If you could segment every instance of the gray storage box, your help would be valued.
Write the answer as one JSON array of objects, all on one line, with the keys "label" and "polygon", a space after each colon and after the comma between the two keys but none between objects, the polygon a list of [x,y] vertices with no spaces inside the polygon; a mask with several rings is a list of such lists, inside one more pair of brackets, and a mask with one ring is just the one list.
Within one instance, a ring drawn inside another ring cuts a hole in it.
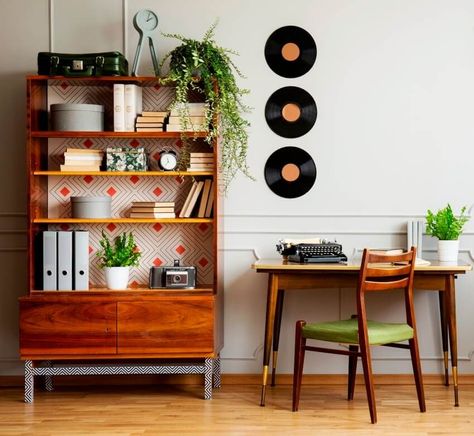
[{"label": "gray storage box", "polygon": [[107,196],[70,196],[72,214],[72,218],[111,218],[111,197]]},{"label": "gray storage box", "polygon": [[104,131],[104,105],[88,104],[52,104],[50,107],[51,115],[52,129],[55,131]]}]

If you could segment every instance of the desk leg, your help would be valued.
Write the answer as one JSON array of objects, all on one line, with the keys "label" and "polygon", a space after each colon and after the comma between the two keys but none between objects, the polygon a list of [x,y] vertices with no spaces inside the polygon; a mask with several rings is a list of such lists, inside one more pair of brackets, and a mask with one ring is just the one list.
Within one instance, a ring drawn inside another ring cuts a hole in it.
[{"label": "desk leg", "polygon": [[271,350],[272,342],[272,337],[274,329],[275,314],[278,289],[278,274],[271,273],[270,272],[268,282],[266,316],[264,345],[263,368],[263,375],[260,406],[265,406],[265,399],[267,378],[268,374]]},{"label": "desk leg", "polygon": [[274,325],[273,340],[272,366],[271,386],[275,386],[276,372],[277,360],[278,356],[279,344],[281,325],[283,305],[284,295],[284,290],[279,288],[277,296],[276,309]]},{"label": "desk leg", "polygon": [[439,305],[441,328],[441,332],[443,355],[444,366],[445,382],[445,386],[449,386],[449,377],[448,366],[449,362],[448,351],[448,327],[446,313],[446,307],[445,300],[447,293],[443,291],[438,291],[439,301]]},{"label": "desk leg", "polygon": [[455,282],[454,284],[455,277],[451,273],[446,279],[446,284],[445,288],[446,296],[446,312],[448,319],[449,339],[450,343],[451,355],[452,372],[455,400],[455,407],[459,406],[458,390],[457,345],[457,337],[456,314],[455,289]]}]

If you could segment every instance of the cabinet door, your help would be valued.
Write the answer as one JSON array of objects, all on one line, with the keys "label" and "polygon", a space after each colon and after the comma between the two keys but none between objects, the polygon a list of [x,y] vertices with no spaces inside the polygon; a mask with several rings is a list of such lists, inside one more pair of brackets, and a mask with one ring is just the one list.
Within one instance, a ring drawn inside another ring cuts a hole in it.
[{"label": "cabinet door", "polygon": [[212,353],[214,341],[214,302],[212,298],[192,299],[178,299],[168,300],[132,302],[118,302],[118,354],[150,354],[171,355],[175,357],[195,356]]},{"label": "cabinet door", "polygon": [[81,355],[116,354],[116,303],[109,303],[93,302],[81,303],[73,302],[57,303],[22,301],[20,305],[20,350],[22,356],[35,355]]}]

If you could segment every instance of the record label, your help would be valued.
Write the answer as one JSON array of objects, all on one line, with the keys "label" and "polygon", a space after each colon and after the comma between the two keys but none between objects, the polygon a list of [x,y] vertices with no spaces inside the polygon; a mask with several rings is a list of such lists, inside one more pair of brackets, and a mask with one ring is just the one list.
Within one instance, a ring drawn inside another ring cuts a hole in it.
[{"label": "record label", "polygon": [[296,198],[305,194],[311,189],[315,182],[317,173],[315,164],[311,156],[305,151],[300,148],[291,146],[281,148],[272,153],[265,164],[264,174],[266,182],[270,189],[276,194],[285,198]]},{"label": "record label", "polygon": [[270,68],[277,74],[283,77],[290,78],[300,77],[309,71],[315,63],[317,52],[316,44],[312,36],[305,30],[296,26],[284,26],[274,31],[269,37],[265,46],[265,58]]},{"label": "record label", "polygon": [[281,88],[273,93],[268,100],[265,109],[265,118],[270,128],[278,135],[287,138],[297,138],[309,132],[315,123],[317,116],[317,107],[315,101],[309,93],[301,88],[292,86]]}]

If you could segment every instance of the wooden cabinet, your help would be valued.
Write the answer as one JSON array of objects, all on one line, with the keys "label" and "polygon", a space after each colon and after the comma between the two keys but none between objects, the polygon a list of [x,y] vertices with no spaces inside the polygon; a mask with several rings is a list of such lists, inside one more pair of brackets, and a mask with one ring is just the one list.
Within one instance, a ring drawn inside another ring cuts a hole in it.
[{"label": "wooden cabinet", "polygon": [[[28,76],[27,84],[28,248],[29,293],[20,299],[20,354],[24,361],[69,359],[80,360],[164,358],[218,359],[222,345],[222,290],[218,285],[222,271],[218,243],[222,201],[218,194],[218,170],[189,173],[185,171],[161,171],[156,166],[157,157],[162,149],[182,151],[181,132],[113,132],[111,126],[113,115],[113,83],[135,84],[143,88],[145,110],[163,110],[172,101],[174,89],[160,84],[156,77],[65,78],[61,77]],[[35,256],[35,239],[44,230],[79,230],[90,231],[90,291],[43,291],[38,288],[38,260]],[[151,163],[150,172],[60,172],[59,167],[66,147],[104,149],[111,145],[135,147],[142,146],[147,150]],[[106,289],[102,271],[98,269],[95,255],[102,230],[112,237],[124,231],[133,231],[138,245],[143,253],[139,268],[133,268],[129,291],[111,291]],[[175,201],[177,213],[184,202],[194,179],[213,178],[214,217],[202,218],[128,219],[127,208],[132,201]],[[49,130],[49,105],[60,102],[92,103],[105,105],[105,132],[59,132]],[[154,265],[172,265],[175,258],[181,258],[182,264],[197,266],[198,285],[195,291],[149,289],[147,282],[149,268]],[[103,219],[77,219],[70,216],[69,198],[74,195],[111,195],[113,218]],[[190,133],[191,151],[214,151],[215,169],[218,161],[216,140],[210,145],[204,141],[205,132]]]},{"label": "wooden cabinet", "polygon": [[157,353],[195,356],[204,353],[212,355],[214,347],[214,298],[197,298],[190,297],[170,300],[164,300],[145,302],[119,302],[117,306],[117,321],[118,341],[117,346],[119,354],[150,354]]},{"label": "wooden cabinet", "polygon": [[40,302],[29,300],[20,300],[20,339],[22,354],[32,356],[39,355],[43,356],[50,355],[80,355],[115,354],[117,346],[117,315],[115,303],[94,302],[69,304],[69,302],[62,303],[54,302]]}]

